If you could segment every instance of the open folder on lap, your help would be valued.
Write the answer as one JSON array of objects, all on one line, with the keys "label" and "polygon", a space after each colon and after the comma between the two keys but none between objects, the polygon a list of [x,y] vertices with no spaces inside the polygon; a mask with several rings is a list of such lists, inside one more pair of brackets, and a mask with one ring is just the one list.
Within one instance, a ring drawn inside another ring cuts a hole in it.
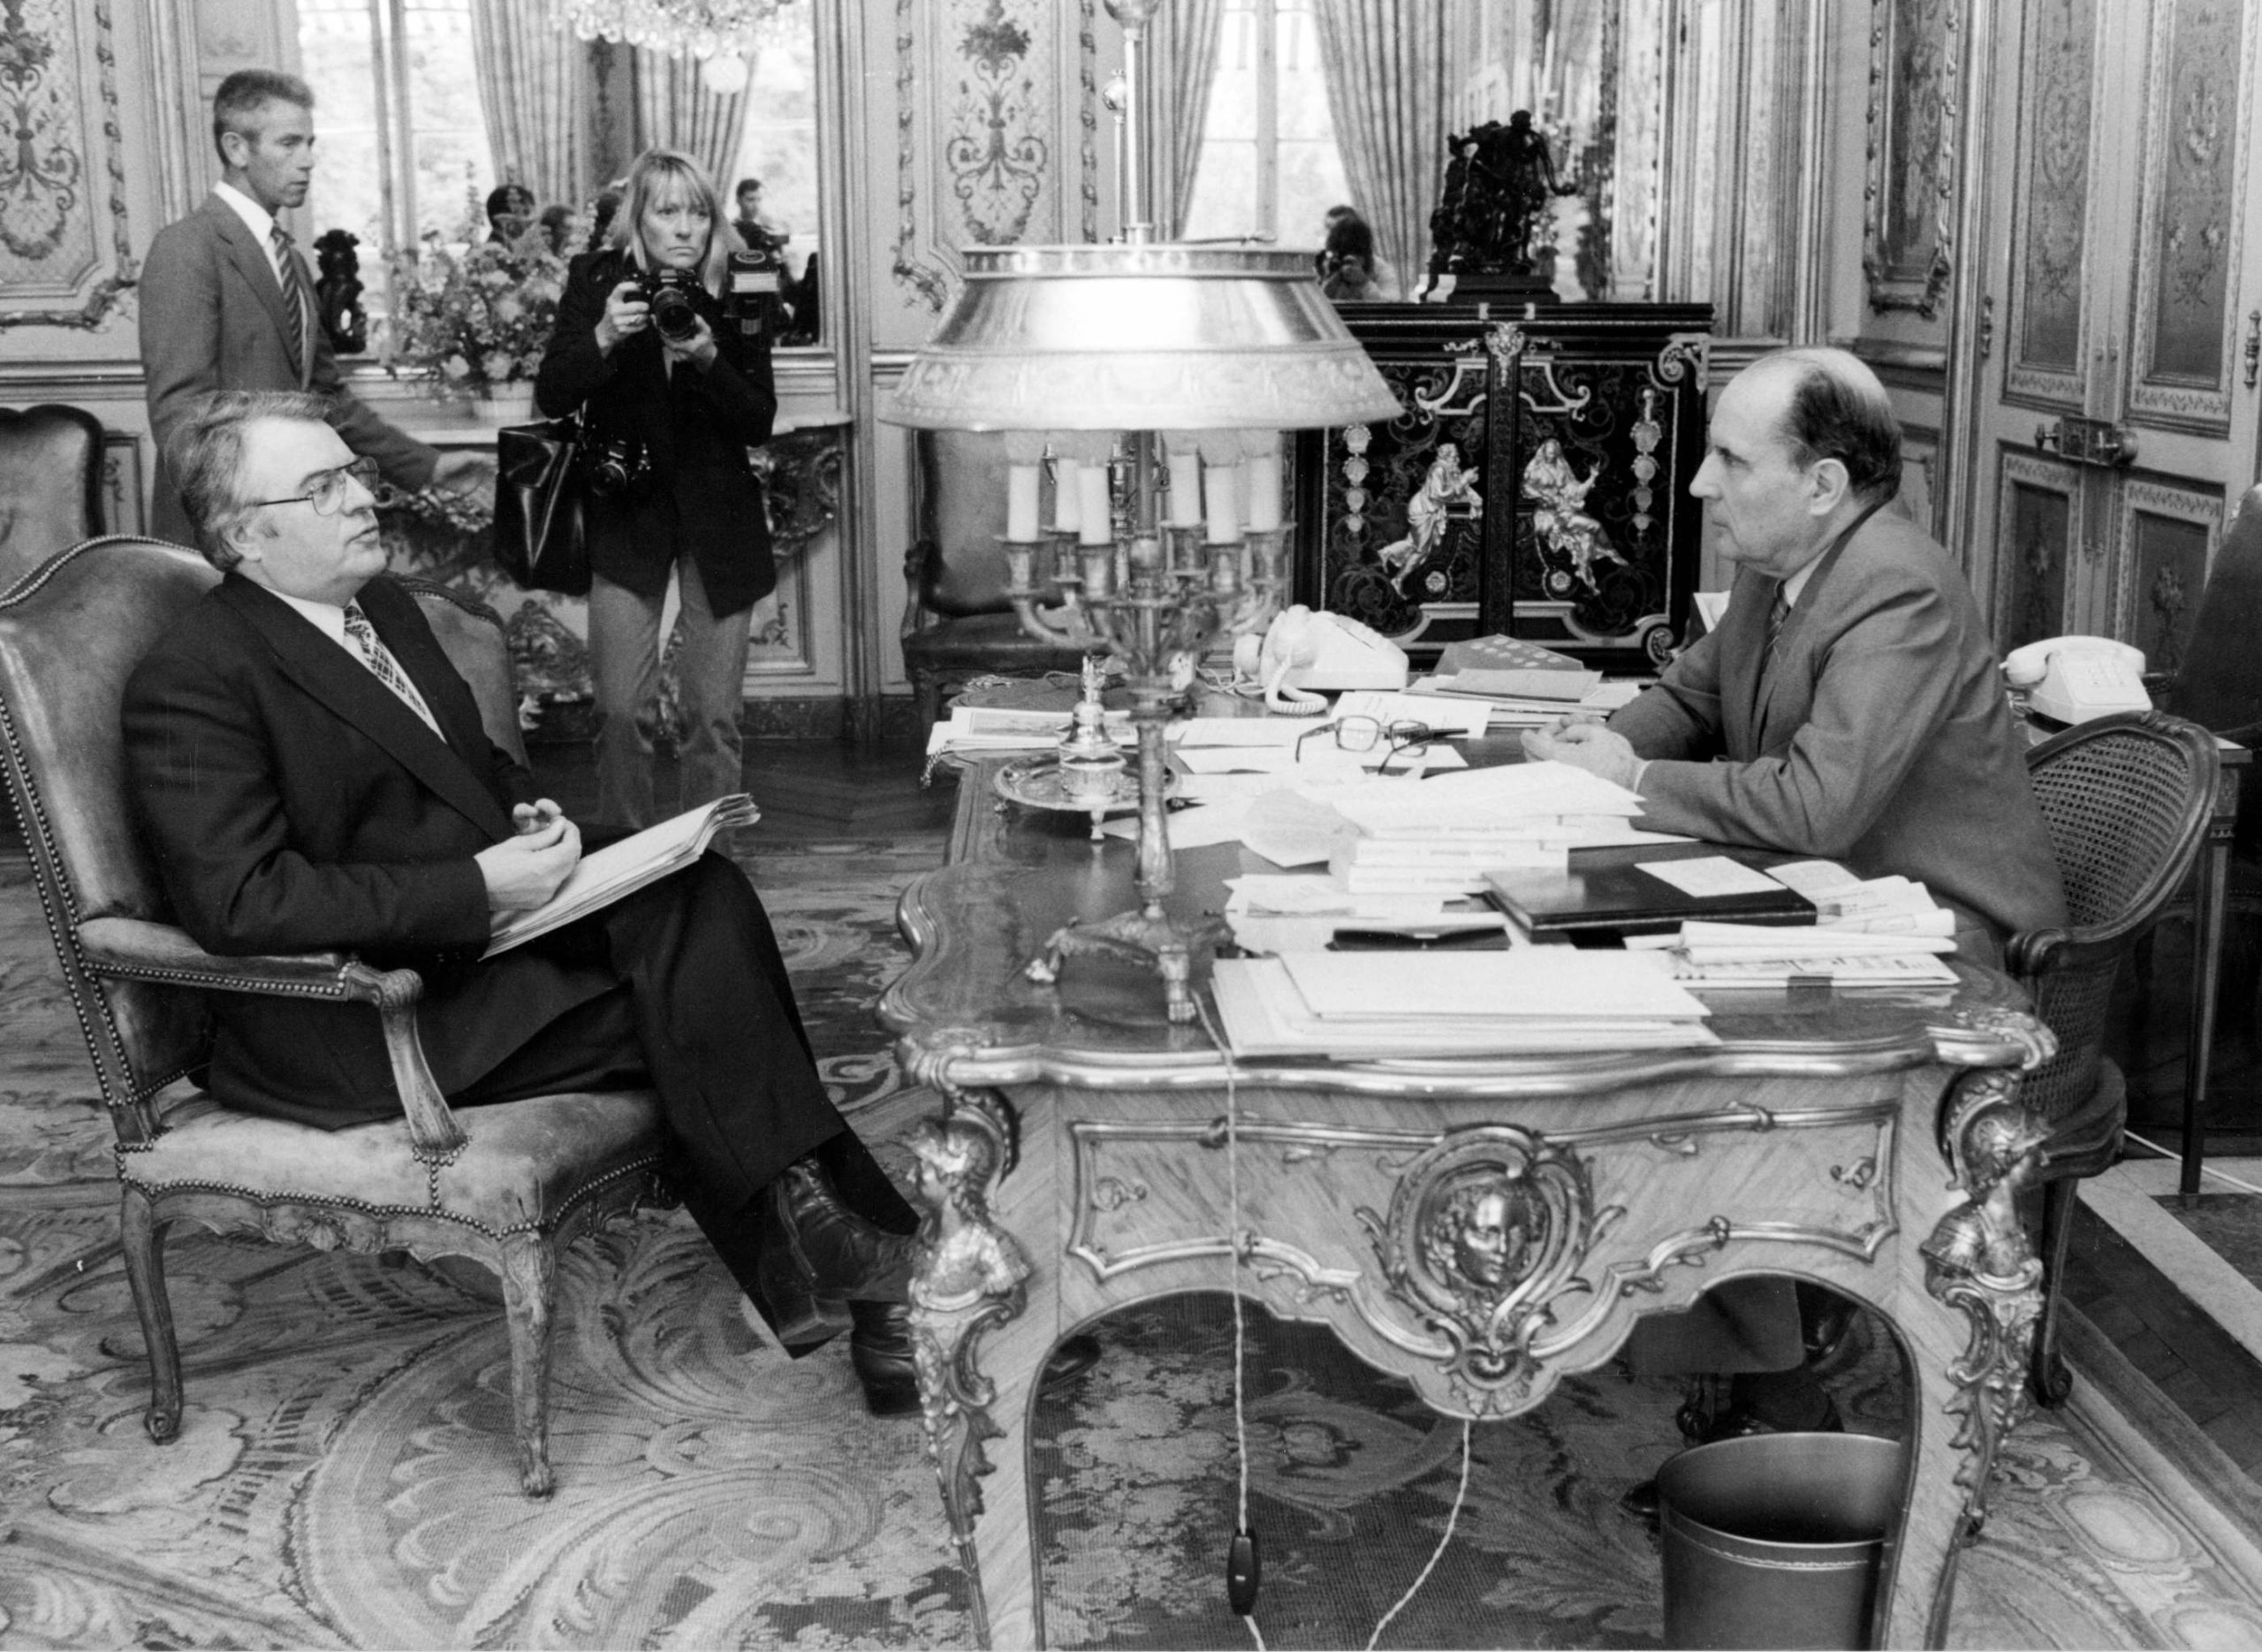
[{"label": "open folder on lap", "polygon": [[483,958],[491,958],[601,909],[641,888],[694,863],[720,830],[754,823],[760,811],[749,796],[737,792],[676,816],[583,856],[549,901],[540,907],[509,914],[497,923]]}]

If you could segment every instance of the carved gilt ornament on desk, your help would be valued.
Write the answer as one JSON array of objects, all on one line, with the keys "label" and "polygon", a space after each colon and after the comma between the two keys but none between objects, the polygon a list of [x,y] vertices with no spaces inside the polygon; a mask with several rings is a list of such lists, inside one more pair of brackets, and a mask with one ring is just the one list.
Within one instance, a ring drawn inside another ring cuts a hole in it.
[{"label": "carved gilt ornament on desk", "polygon": [[1452,1347],[1446,1364],[1456,1394],[1475,1415],[1504,1414],[1521,1403],[1537,1368],[1529,1351],[1534,1338],[1556,1322],[1552,1303],[1564,1294],[1591,1295],[1594,1287],[1576,1271],[1594,1243],[1625,1213],[1619,1206],[1595,1210],[1588,1167],[1577,1156],[1529,1131],[1504,1124],[1456,1133],[1416,1156],[1400,1173],[1386,1218],[1365,1208],[1356,1213],[1370,1235],[1393,1298]]}]

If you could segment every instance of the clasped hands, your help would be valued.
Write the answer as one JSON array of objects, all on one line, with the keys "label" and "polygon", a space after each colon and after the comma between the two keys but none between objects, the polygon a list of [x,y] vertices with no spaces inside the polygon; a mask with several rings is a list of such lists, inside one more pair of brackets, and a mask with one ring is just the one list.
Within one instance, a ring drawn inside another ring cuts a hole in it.
[{"label": "clasped hands", "polygon": [[1594,718],[1574,716],[1560,718],[1545,729],[1526,729],[1520,739],[1527,758],[1562,762],[1632,791],[1643,764],[1628,740]]},{"label": "clasped hands", "polygon": [[543,799],[512,807],[514,834],[474,856],[484,882],[490,912],[500,913],[535,908],[548,902],[581,858],[580,831],[552,799]]}]

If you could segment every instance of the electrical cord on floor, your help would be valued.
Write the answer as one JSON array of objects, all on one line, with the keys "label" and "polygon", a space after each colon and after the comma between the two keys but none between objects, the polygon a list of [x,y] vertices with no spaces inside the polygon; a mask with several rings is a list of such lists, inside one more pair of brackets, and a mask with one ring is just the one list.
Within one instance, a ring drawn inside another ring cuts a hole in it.
[{"label": "electrical cord on floor", "polygon": [[[1254,1603],[1261,1577],[1259,1549],[1249,1517],[1249,1468],[1245,1405],[1245,1313],[1239,1274],[1244,1260],[1239,1171],[1237,1065],[1204,998],[1196,994],[1196,1004],[1203,1028],[1224,1061],[1229,1212],[1228,1248],[1233,1320],[1233,1392],[1238,1474],[1237,1526],[1227,1564],[1229,1604],[1246,1624],[1258,1652],[1267,1651],[1254,1614]],[[1439,1541],[1415,1580],[1378,1622],[1366,1645],[1367,1652],[1375,1652],[1386,1628],[1414,1599],[1441,1560],[1465,1505],[1472,1457],[1472,1424],[1466,1417],[1461,1423],[1460,1473],[1455,1496]]]},{"label": "electrical cord on floor", "polygon": [[1366,1645],[1366,1652],[1375,1652],[1385,1629],[1414,1598],[1436,1568],[1451,1540],[1465,1503],[1471,1463],[1471,1422],[1464,1417],[1461,1427],[1460,1477],[1455,1497],[1443,1534],[1427,1562],[1408,1588],[1379,1620]]},{"label": "electrical cord on floor", "polygon": [[1242,1264],[1241,1196],[1239,1185],[1237,1070],[1230,1050],[1204,999],[1196,995],[1196,1004],[1205,1033],[1224,1060],[1226,1102],[1226,1148],[1228,1176],[1228,1271],[1233,1321],[1233,1393],[1238,1478],[1236,1529],[1229,1549],[1226,1570],[1228,1603],[1247,1626],[1257,1652],[1267,1652],[1266,1644],[1253,1613],[1261,1579],[1261,1555],[1249,1518],[1249,1467],[1245,1404],[1245,1312],[1239,1274]]},{"label": "electrical cord on floor", "polygon": [[[2244,1193],[2262,1196],[2262,1187],[2231,1175],[2202,1163],[2199,1168],[2203,1176],[2211,1177]],[[2172,1151],[2135,1133],[2123,1130],[2126,1139],[2151,1150],[2164,1159],[2181,1159],[2181,1152]]]}]

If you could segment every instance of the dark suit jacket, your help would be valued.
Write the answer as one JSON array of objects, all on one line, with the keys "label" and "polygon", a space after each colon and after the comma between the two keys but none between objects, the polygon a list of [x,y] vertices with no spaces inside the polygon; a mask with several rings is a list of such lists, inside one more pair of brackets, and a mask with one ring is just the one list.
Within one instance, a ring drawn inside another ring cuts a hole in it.
[{"label": "dark suit jacket", "polygon": [[[203,948],[222,955],[345,949],[381,967],[414,966],[425,974],[419,1028],[440,1089],[454,1095],[557,1017],[611,988],[618,976],[585,946],[531,944],[486,965],[474,963],[490,932],[483,882],[472,856],[512,832],[511,803],[530,795],[531,777],[486,739],[475,703],[409,595],[382,577],[360,593],[363,607],[447,734],[444,741],[335,642],[262,587],[232,573],[164,637],[129,678],[123,712],[127,765],[145,839],[154,847],[175,918]],[[332,1128],[399,1114],[376,1011],[368,1006],[221,993],[209,1084],[219,1100],[243,1109]]]},{"label": "dark suit jacket", "polygon": [[1819,563],[1782,628],[1763,694],[1755,693],[1775,580],[1748,570],[1739,573],[1723,623],[1667,667],[1659,685],[1609,719],[1650,763],[1639,784],[1648,823],[1663,830],[1839,860],[1865,877],[1896,874],[1925,883],[1933,893],[2009,931],[2067,922],[2057,865],[2029,782],[1985,625],[1965,581],[1942,549],[1906,519],[1880,512]]},{"label": "dark suit jacket", "polygon": [[645,497],[626,501],[592,499],[585,518],[592,569],[606,580],[648,596],[658,596],[679,555],[692,557],[714,614],[737,613],[775,588],[776,576],[762,489],[746,451],[769,441],[777,409],[768,337],[748,338],[723,317],[719,304],[702,289],[692,297],[717,336],[718,355],[710,369],[667,371],[658,335],[649,329],[623,340],[609,356],[598,349],[595,334],[608,297],[630,268],[620,253],[607,250],[573,259],[536,385],[536,401],[546,416],[562,417],[579,407],[596,433],[641,442],[651,454],[655,483]]},{"label": "dark suit jacket", "polygon": [[[163,446],[197,395],[221,390],[307,390],[334,398],[330,421],[354,452],[376,459],[385,478],[402,489],[421,489],[430,481],[439,454],[386,422],[345,389],[325,332],[310,316],[310,360],[294,368],[285,304],[266,250],[230,206],[216,194],[209,195],[193,214],[160,230],[143,263],[140,279],[140,337],[151,428],[159,448],[151,529],[157,537],[192,543],[190,527],[163,462]],[[302,255],[294,251],[310,296],[315,285]]]}]

